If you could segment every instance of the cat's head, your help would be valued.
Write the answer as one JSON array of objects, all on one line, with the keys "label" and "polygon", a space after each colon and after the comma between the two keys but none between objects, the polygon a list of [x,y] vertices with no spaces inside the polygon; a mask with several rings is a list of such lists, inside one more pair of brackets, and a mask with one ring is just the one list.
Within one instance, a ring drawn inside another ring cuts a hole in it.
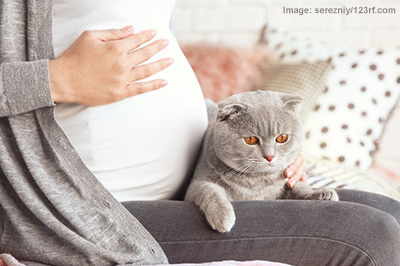
[{"label": "cat's head", "polygon": [[219,159],[230,167],[241,172],[254,173],[264,173],[281,172],[296,159],[301,149],[303,137],[303,130],[302,125],[296,110],[298,106],[302,101],[300,97],[292,95],[275,92],[261,91],[241,93],[230,97],[220,103],[216,121],[214,125],[213,142],[215,152]]}]

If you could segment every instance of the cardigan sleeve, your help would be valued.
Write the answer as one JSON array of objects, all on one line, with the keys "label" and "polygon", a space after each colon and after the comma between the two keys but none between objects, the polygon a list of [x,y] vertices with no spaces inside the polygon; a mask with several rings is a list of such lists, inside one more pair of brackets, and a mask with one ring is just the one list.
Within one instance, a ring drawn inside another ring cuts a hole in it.
[{"label": "cardigan sleeve", "polygon": [[48,59],[34,61],[5,63],[1,64],[0,73],[0,117],[15,115],[38,109],[44,107],[55,106],[54,102],[52,98],[49,75]]}]

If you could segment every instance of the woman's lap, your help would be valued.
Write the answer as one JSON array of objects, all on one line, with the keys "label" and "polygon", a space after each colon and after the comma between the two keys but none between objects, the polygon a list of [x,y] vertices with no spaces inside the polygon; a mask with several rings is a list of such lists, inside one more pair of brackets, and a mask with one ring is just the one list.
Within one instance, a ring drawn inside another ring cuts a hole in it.
[{"label": "woman's lap", "polygon": [[236,223],[231,232],[223,234],[213,231],[208,225],[204,217],[197,207],[190,203],[178,201],[156,201],[128,202],[124,204],[127,208],[153,235],[163,248],[171,263],[191,262],[196,263],[221,260],[266,260],[283,262],[295,265],[400,265],[400,228],[399,224],[400,212],[400,203],[378,195],[354,191],[339,190],[342,202],[300,201],[265,201],[237,202],[233,203],[237,217]]}]

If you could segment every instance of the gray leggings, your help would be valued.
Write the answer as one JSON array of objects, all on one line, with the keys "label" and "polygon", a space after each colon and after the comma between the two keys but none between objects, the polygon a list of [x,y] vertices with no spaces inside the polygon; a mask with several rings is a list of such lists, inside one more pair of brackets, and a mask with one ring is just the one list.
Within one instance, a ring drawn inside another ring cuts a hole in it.
[{"label": "gray leggings", "polygon": [[286,200],[234,202],[234,206],[237,217],[237,221],[231,232],[223,234],[213,231],[208,225],[204,217],[197,207],[190,203],[179,201],[136,201],[123,203],[127,208],[149,231],[161,245],[171,263],[196,263],[225,260],[266,260],[286,263],[298,266],[322,266],[326,265],[355,266],[362,265],[393,266],[400,265],[400,203],[382,196],[358,191],[338,190],[341,198],[341,202],[306,201]]}]

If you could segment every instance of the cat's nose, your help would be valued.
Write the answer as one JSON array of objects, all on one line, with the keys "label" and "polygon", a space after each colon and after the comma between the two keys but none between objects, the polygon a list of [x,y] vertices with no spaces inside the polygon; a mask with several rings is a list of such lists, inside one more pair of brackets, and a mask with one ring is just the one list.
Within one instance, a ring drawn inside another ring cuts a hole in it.
[{"label": "cat's nose", "polygon": [[266,158],[268,162],[271,162],[274,158],[274,156],[265,156],[265,160]]}]

